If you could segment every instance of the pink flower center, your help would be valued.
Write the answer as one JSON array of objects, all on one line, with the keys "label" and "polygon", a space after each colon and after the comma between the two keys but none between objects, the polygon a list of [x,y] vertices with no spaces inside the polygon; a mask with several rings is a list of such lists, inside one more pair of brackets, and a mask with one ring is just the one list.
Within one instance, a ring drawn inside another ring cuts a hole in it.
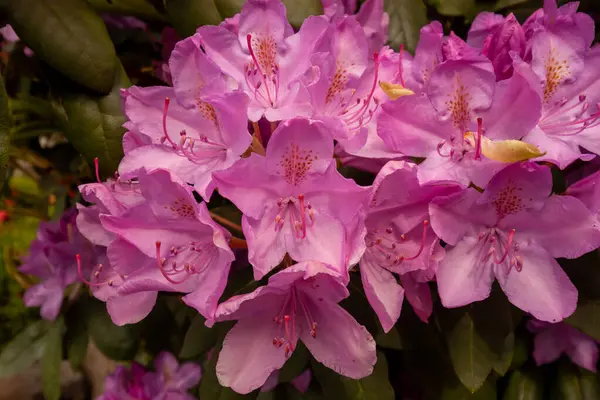
[{"label": "pink flower center", "polygon": [[[317,324],[313,318],[303,292],[298,290],[293,284],[283,301],[282,306],[278,314],[274,317],[273,321],[278,325],[278,331],[277,336],[273,338],[273,345],[279,348],[283,346],[287,358],[295,349],[295,345],[299,334],[298,330],[301,326],[302,320],[304,320],[312,337],[317,338]],[[300,316],[300,322],[298,319]]]},{"label": "pink flower center", "polygon": [[344,66],[338,63],[333,81],[328,90],[326,97],[326,112],[330,115],[335,115],[342,119],[345,124],[350,131],[356,131],[370,122],[379,106],[379,100],[374,95],[377,86],[380,62],[378,53],[374,53],[374,63],[373,82],[370,90],[365,97],[360,97],[357,93],[356,89],[346,90],[346,85],[348,81],[347,73]]},{"label": "pink flower center", "polygon": [[522,269],[523,265],[522,257],[518,255],[519,249],[519,245],[514,241],[515,229],[510,230],[508,234],[499,228],[493,228],[480,234],[478,238],[478,244],[470,251],[478,251],[477,257],[478,263],[492,262],[498,265],[507,265],[506,272],[508,274],[514,266],[519,273]]},{"label": "pink flower center", "polygon": [[440,156],[445,158],[449,158],[455,162],[460,162],[466,158],[474,160],[481,160],[481,142],[485,132],[482,118],[477,118],[478,129],[473,138],[468,138],[463,136],[459,137],[454,134],[451,135],[448,141],[444,140],[438,143],[437,147],[437,151]]},{"label": "pink flower center", "polygon": [[[159,269],[167,281],[173,284],[179,284],[184,282],[192,276],[200,274],[206,270],[216,258],[218,250],[211,241],[200,242],[190,241],[188,245],[171,247],[165,257],[161,257],[161,241],[156,241],[156,256]],[[181,279],[174,279],[179,276]]]},{"label": "pink flower center", "polygon": [[279,232],[284,227],[286,219],[288,220],[297,238],[304,239],[306,236],[307,227],[310,227],[314,225],[316,218],[315,211],[311,204],[305,201],[304,195],[299,195],[295,197],[280,198],[277,203],[279,211],[275,218],[275,231]]},{"label": "pink flower center", "polygon": [[407,256],[404,251],[407,243],[407,238],[405,234],[399,234],[392,225],[388,226],[385,230],[375,229],[368,232],[366,239],[367,247],[367,251],[370,256],[374,257],[378,265],[384,268],[392,268],[399,265],[404,261],[409,261],[417,259],[422,253],[424,249],[427,235],[427,229],[429,224],[426,219],[423,223],[423,230],[420,245],[416,252],[412,256]]},{"label": "pink flower center", "polygon": [[600,125],[600,102],[593,107],[587,100],[587,96],[583,94],[576,99],[569,100],[564,98],[557,102],[546,114],[542,119],[539,124],[542,130],[548,134],[564,137],[576,135],[586,130]]},{"label": "pink flower center", "polygon": [[[205,135],[201,135],[197,138],[193,138],[188,136],[185,130],[181,130],[179,139],[177,144],[169,134],[167,128],[167,115],[170,102],[170,98],[166,97],[164,106],[162,122],[164,135],[161,139],[161,143],[168,142],[171,146],[180,156],[185,157],[192,162],[200,165],[209,162],[218,157],[223,157],[227,150],[226,146],[210,139]],[[207,103],[203,102],[199,105],[199,111],[205,118],[210,119],[216,124],[216,114],[212,106]]]},{"label": "pink flower center", "polygon": [[255,99],[266,107],[275,108],[279,99],[280,77],[280,70],[277,61],[277,45],[273,37],[248,34],[246,38],[249,52],[252,60],[244,66],[246,84],[249,90],[253,90]]},{"label": "pink flower center", "polygon": [[281,169],[280,173],[289,184],[297,186],[303,182],[307,176],[310,169],[313,163],[317,158],[311,149],[306,150],[299,147],[297,143],[291,143],[282,156],[278,165]]}]

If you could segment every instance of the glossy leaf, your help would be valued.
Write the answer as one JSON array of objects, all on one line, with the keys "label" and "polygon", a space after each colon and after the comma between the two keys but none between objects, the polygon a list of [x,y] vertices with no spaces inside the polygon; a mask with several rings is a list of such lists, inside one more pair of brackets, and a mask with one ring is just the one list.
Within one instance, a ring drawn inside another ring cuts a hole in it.
[{"label": "glossy leaf", "polygon": [[486,300],[459,309],[445,310],[440,310],[440,321],[447,343],[451,360],[458,378],[472,392],[476,391],[485,381],[489,373],[494,369],[501,375],[507,371],[511,363],[514,346],[514,337],[509,304],[501,293],[496,292]]},{"label": "glossy leaf", "polygon": [[388,366],[385,356],[382,352],[378,352],[377,357],[377,362],[371,375],[359,380],[355,380],[338,375],[336,372],[313,360],[311,364],[314,375],[323,389],[324,398],[339,399],[370,400],[392,400],[395,398],[394,391],[389,381],[388,374]]},{"label": "glossy leaf", "polygon": [[130,86],[129,80],[123,69],[119,64],[119,71],[109,94],[105,96],[95,96],[87,93],[71,91],[63,97],[63,106],[66,116],[64,130],[71,144],[91,163],[96,156],[99,160],[100,170],[103,176],[113,176],[123,155],[121,140],[125,130],[121,125],[126,121],[121,109],[120,89]]},{"label": "glossy leaf", "polygon": [[103,93],[109,93],[113,85],[117,64],[116,52],[101,18],[86,2],[79,0],[2,0],[2,4],[7,12],[10,23],[20,38],[44,61],[78,83]]},{"label": "glossy leaf", "polygon": [[504,395],[503,400],[543,400],[543,383],[540,376],[535,372],[530,372],[514,371],[510,377],[508,387]]},{"label": "glossy leaf", "polygon": [[113,324],[105,308],[105,304],[96,300],[89,300],[86,305],[88,310],[87,321],[87,327],[92,339],[99,349],[108,357],[115,360],[132,360],[138,350],[139,329],[139,325],[132,325],[118,326]]},{"label": "glossy leaf", "polygon": [[185,335],[179,357],[185,359],[192,359],[197,358],[204,354],[214,347],[217,339],[216,334],[216,330],[205,326],[205,318],[198,314],[193,319]]},{"label": "glossy leaf", "polygon": [[62,358],[62,335],[64,328],[64,321],[61,316],[51,326],[45,338],[46,343],[41,365],[42,365],[42,387],[45,400],[59,400],[61,393],[60,379],[61,375],[60,369]]},{"label": "glossy leaf", "polygon": [[301,26],[305,19],[312,15],[323,15],[323,8],[321,0],[282,0],[286,8],[288,20],[293,27],[298,28]]},{"label": "glossy leaf", "polygon": [[575,312],[568,318],[564,321],[571,325],[597,340],[600,340],[600,300],[590,300],[579,304]]},{"label": "glossy leaf", "polygon": [[223,19],[218,10],[214,0],[168,0],[165,4],[169,19],[180,36],[185,37],[193,35],[198,27],[205,25],[218,25]]},{"label": "glossy leaf", "polygon": [[427,10],[422,0],[385,0],[385,10],[389,15],[390,19],[389,24],[389,44],[395,50],[399,49],[400,44],[404,45],[406,50],[412,53],[415,49],[419,39],[419,34],[420,28],[428,23],[427,16]]},{"label": "glossy leaf", "polygon": [[51,325],[49,322],[41,320],[29,326],[5,346],[0,354],[0,378],[6,377],[20,372],[26,369],[43,356],[46,343],[46,334]]}]

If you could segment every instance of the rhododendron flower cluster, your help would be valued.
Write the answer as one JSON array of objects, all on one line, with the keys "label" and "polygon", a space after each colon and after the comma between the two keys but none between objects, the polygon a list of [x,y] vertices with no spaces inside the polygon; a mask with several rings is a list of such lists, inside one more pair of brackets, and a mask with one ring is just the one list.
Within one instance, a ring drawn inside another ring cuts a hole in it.
[{"label": "rhododendron flower cluster", "polygon": [[[288,22],[281,0],[248,0],[239,14],[218,26],[204,26],[175,46],[168,63],[173,86],[133,87],[121,91],[127,132],[123,138],[124,155],[114,179],[79,186],[86,205],[78,206],[77,229],[73,226],[74,211],[67,213],[59,226],[44,226],[23,269],[45,280],[26,294],[27,305],[41,305],[44,318],[56,317],[63,289],[79,275],[98,299],[104,301],[115,325],[136,323],[150,314],[159,292],[183,293],[182,301],[202,315],[209,327],[222,321],[236,321],[224,341],[215,367],[220,384],[243,394],[259,388],[285,364],[301,342],[318,362],[346,377],[357,379],[370,375],[377,360],[375,341],[370,332],[339,304],[350,295],[348,287],[352,274],[361,277],[364,292],[386,333],[398,322],[405,298],[421,320],[428,322],[433,309],[432,288],[447,309],[487,299],[496,280],[510,302],[536,320],[530,327],[536,333],[535,358],[538,363],[551,361],[563,351],[589,370],[597,357],[596,343],[560,323],[577,309],[578,291],[556,260],[577,258],[600,247],[598,173],[573,184],[563,193],[553,191],[551,168],[564,169],[578,160],[588,161],[600,154],[600,46],[592,47],[595,23],[572,2],[559,8],[550,0],[521,26],[515,17],[481,13],[475,20],[466,42],[453,33],[446,35],[438,21],[424,27],[414,55],[385,46],[388,19],[381,0],[368,0],[355,16],[353,2],[327,1],[324,15],[308,17],[296,32]],[[252,292],[223,297],[239,248],[245,248],[257,285]],[[240,230],[232,229],[211,211],[213,202],[225,198],[242,213]],[[343,163],[376,173],[372,186],[362,186],[341,173]],[[132,370],[129,387],[115,384],[115,390],[144,390],[141,376]],[[592,360],[583,356],[582,346],[593,348]]]}]

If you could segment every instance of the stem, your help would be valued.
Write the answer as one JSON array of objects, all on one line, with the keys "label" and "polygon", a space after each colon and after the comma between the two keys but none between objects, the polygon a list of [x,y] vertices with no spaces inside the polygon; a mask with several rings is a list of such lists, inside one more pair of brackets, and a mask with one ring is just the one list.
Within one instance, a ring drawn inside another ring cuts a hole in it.
[{"label": "stem", "polygon": [[231,237],[229,244],[232,249],[246,249],[248,248],[247,243],[244,239],[242,239],[235,237]]},{"label": "stem", "polygon": [[210,214],[213,219],[214,220],[220,224],[228,228],[236,231],[242,233],[242,227],[239,225],[211,211],[209,211]]}]

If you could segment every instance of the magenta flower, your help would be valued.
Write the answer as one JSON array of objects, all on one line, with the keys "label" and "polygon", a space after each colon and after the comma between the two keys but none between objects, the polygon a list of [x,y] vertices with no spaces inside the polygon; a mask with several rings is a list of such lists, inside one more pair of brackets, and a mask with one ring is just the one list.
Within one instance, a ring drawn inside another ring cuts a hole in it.
[{"label": "magenta flower", "polygon": [[383,105],[383,113],[378,120],[378,134],[389,147],[408,156],[427,157],[419,167],[418,176],[421,183],[440,180],[452,180],[467,186],[471,183],[484,188],[493,174],[504,167],[505,163],[485,156],[483,144],[499,140],[520,139],[532,130],[540,119],[541,103],[536,87],[537,81],[529,66],[520,60],[515,60],[514,73],[510,79],[496,83],[491,62],[482,56],[475,55],[475,51],[457,38],[450,38],[442,48],[447,60],[437,66],[428,78],[424,95],[405,96]]},{"label": "magenta flower", "polygon": [[528,329],[535,334],[533,355],[537,365],[541,365],[555,361],[563,354],[567,354],[573,362],[578,365],[595,373],[598,359],[598,343],[591,337],[563,322],[552,324],[545,322],[531,319],[527,323]]},{"label": "magenta flower", "polygon": [[265,158],[254,153],[248,158],[241,160],[229,169],[215,174],[215,178],[221,194],[231,200],[243,212],[242,225],[248,245],[248,258],[254,269],[255,279],[259,279],[281,262],[287,252],[296,261],[318,260],[344,271],[348,264],[355,264],[364,250],[364,211],[367,203],[368,189],[360,187],[353,181],[342,177],[337,170],[333,154],[333,141],[321,123],[302,119],[293,119],[280,124],[271,137]]},{"label": "magenta flower", "polygon": [[155,359],[156,372],[147,371],[142,365],[134,362],[129,369],[123,366],[118,366],[113,373],[105,378],[105,392],[95,400],[192,400],[196,398],[186,392],[198,383],[201,376],[201,370],[199,366],[193,363],[186,363],[180,366],[174,356],[167,352],[162,352]]},{"label": "magenta flower", "polygon": [[285,6],[278,0],[248,0],[242,8],[237,34],[222,26],[201,26],[197,32],[198,40],[209,58],[215,62],[221,70],[236,80],[250,98],[248,110],[248,118],[253,121],[258,121],[263,115],[270,121],[279,121],[298,116],[309,116],[311,111],[309,97],[300,80],[310,67],[310,61],[318,40],[328,25],[324,17],[310,17],[305,20],[299,32],[295,34],[287,20]]},{"label": "magenta flower", "polygon": [[579,200],[570,196],[551,196],[552,178],[549,168],[526,163],[510,165],[494,177],[483,194],[472,188],[466,189],[462,192],[433,200],[430,209],[432,227],[442,240],[448,244],[446,256],[440,264],[437,273],[438,289],[443,305],[447,307],[457,307],[488,298],[493,281],[497,280],[510,301],[516,306],[543,321],[556,322],[568,317],[576,308],[578,294],[576,289],[554,258],[576,258],[600,246],[600,233],[596,220]]},{"label": "magenta flower", "polygon": [[138,184],[134,182],[129,182],[109,179],[107,182],[102,182],[80,185],[78,188],[84,200],[93,204],[87,207],[77,203],[78,212],[76,220],[79,231],[91,242],[96,245],[107,247],[114,238],[114,235],[104,229],[100,222],[100,215],[104,214],[120,216],[130,208],[134,207],[144,201],[143,197],[139,191]]},{"label": "magenta flower", "polygon": [[77,267],[76,254],[81,254],[83,267],[88,271],[96,264],[96,259],[102,253],[102,249],[94,246],[78,231],[75,221],[78,213],[74,208],[65,212],[58,221],[41,222],[37,234],[37,238],[31,243],[29,255],[25,257],[19,270],[23,273],[29,274],[39,278],[40,282],[26,290],[23,301],[27,307],[41,307],[41,317],[47,320],[55,320],[59,313],[62,304],[65,288],[77,280]]},{"label": "magenta flower", "polygon": [[336,303],[349,295],[344,285],[340,283],[341,276],[323,264],[316,262],[304,262],[281,271],[270,278],[267,286],[261,287],[249,294],[236,296],[219,305],[216,314],[216,321],[239,320],[227,335],[216,366],[217,376],[221,384],[243,394],[248,393],[262,386],[272,372],[281,368],[294,350],[298,340],[302,340],[315,359],[340,374],[357,380],[370,374],[376,361],[375,342],[364,326],[358,324],[350,314]]},{"label": "magenta flower", "polygon": [[598,221],[600,224],[600,171],[593,173],[569,186],[565,193],[578,199],[587,207],[590,212]]},{"label": "magenta flower", "polygon": [[[469,32],[468,44],[475,47],[480,48],[483,54],[490,59],[493,65],[497,80],[502,80],[510,78],[513,73],[513,52],[521,58],[525,58],[526,52],[526,47],[525,32],[512,12],[506,19],[500,15],[488,13],[483,13],[478,15]],[[484,38],[482,42],[482,35]]]},{"label": "magenta flower", "polygon": [[[108,247],[108,255],[115,272],[126,278],[118,288],[119,296],[142,292],[154,292],[153,295],[148,294],[147,302],[157,291],[172,291],[189,293],[182,299],[189,305],[195,308],[207,318],[211,318],[226,284],[230,266],[234,258],[233,253],[228,245],[229,233],[212,221],[204,203],[197,204],[189,187],[164,170],[155,170],[148,173],[141,173],[139,178],[141,191],[146,202],[120,216],[101,215],[102,227],[119,237]],[[100,281],[107,284],[111,281]]]},{"label": "magenta flower", "polygon": [[[460,186],[450,182],[442,182],[420,186],[417,179],[417,166],[403,161],[392,161],[385,165],[377,176],[373,185],[369,212],[366,222],[368,232],[366,238],[367,248],[360,262],[360,271],[366,296],[378,316],[385,333],[391,329],[400,315],[405,291],[407,298],[419,316],[426,321],[432,310],[432,301],[426,281],[431,279],[444,252],[438,238],[429,226],[429,201],[438,196],[446,196],[461,190]],[[393,273],[398,274],[403,286],[397,283]]]}]

